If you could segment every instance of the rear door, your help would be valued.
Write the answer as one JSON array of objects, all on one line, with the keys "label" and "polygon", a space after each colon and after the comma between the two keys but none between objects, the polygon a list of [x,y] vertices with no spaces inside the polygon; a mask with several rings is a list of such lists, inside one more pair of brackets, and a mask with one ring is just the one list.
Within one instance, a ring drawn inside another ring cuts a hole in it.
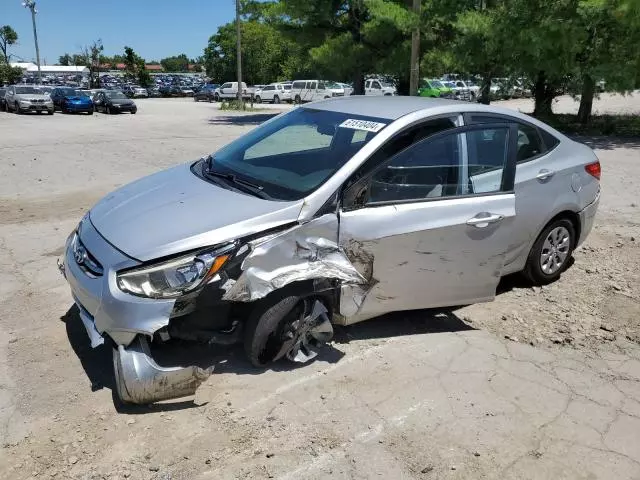
[{"label": "rear door", "polygon": [[515,169],[515,129],[507,123],[450,128],[425,138],[419,131],[424,125],[415,126],[395,137],[369,160],[356,175],[357,180],[343,194],[340,216],[340,244],[356,267],[368,281],[367,288],[343,286],[340,305],[341,314],[355,320],[368,318],[385,312],[466,304],[493,299],[510,242],[515,214],[515,199],[513,188]]},{"label": "rear door", "polygon": [[[558,144],[552,136],[544,142],[539,129],[533,125],[512,117],[479,113],[465,114],[465,124],[476,124],[502,122],[507,121],[515,126],[517,132],[516,153],[516,168],[515,185],[517,218],[513,230],[512,249],[507,253],[506,264],[508,266],[528,253],[531,244],[548,221],[551,214],[557,210],[557,205],[562,203],[571,205],[576,203],[576,195],[571,186],[571,170],[565,170],[560,162],[550,164],[551,152]],[[522,266],[516,265],[513,270],[519,270]]]}]

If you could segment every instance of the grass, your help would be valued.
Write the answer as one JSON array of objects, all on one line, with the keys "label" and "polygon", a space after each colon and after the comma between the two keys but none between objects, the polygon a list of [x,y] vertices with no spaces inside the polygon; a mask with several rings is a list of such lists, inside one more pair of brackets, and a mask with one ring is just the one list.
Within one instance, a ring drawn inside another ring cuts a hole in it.
[{"label": "grass", "polygon": [[253,108],[248,102],[241,102],[237,100],[222,100],[220,106],[220,110],[227,111],[256,111],[260,109]]},{"label": "grass", "polygon": [[597,136],[640,137],[640,116],[636,115],[601,115],[593,116],[588,124],[584,125],[580,124],[577,119],[577,115],[569,114],[556,114],[539,119],[566,134],[574,135]]}]

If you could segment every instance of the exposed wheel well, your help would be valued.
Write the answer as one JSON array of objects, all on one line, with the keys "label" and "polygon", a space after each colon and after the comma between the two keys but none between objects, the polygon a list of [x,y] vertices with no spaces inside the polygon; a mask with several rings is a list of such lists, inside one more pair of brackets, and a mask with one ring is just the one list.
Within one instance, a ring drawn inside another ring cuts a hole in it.
[{"label": "exposed wheel well", "polygon": [[546,224],[541,231],[548,225],[554,221],[563,218],[570,220],[575,230],[575,242],[577,243],[580,238],[581,230],[581,225],[579,217],[577,213],[569,210],[565,210],[557,214],[551,219]]}]

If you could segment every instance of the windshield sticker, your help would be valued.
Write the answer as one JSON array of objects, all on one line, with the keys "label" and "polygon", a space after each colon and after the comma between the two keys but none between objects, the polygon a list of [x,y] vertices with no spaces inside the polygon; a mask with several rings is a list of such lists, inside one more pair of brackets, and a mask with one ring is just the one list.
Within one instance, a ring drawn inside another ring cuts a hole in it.
[{"label": "windshield sticker", "polygon": [[378,132],[387,125],[387,124],[370,121],[354,119],[348,119],[339,125],[339,127],[344,128],[359,130],[374,132]]}]

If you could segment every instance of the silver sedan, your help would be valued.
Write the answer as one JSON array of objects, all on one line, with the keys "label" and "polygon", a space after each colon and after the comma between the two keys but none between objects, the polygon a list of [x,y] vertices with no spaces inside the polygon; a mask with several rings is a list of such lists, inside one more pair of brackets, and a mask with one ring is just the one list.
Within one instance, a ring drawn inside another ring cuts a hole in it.
[{"label": "silver sedan", "polygon": [[94,346],[107,342],[112,345],[119,396],[124,401],[145,403],[192,393],[212,371],[197,367],[160,367],[152,358],[149,341],[159,346],[177,340],[216,344],[243,343],[249,360],[259,368],[282,358],[304,363],[316,357],[319,346],[332,338],[333,324],[351,324],[393,311],[461,305],[493,300],[501,276],[521,271],[533,285],[556,281],[570,263],[571,254],[585,239],[592,228],[600,194],[600,165],[592,150],[533,118],[510,110],[441,99],[351,96],[312,103],[277,116],[213,154],[139,180],[109,194],[91,209],[68,239],[61,269],[68,280],[80,317]]}]

